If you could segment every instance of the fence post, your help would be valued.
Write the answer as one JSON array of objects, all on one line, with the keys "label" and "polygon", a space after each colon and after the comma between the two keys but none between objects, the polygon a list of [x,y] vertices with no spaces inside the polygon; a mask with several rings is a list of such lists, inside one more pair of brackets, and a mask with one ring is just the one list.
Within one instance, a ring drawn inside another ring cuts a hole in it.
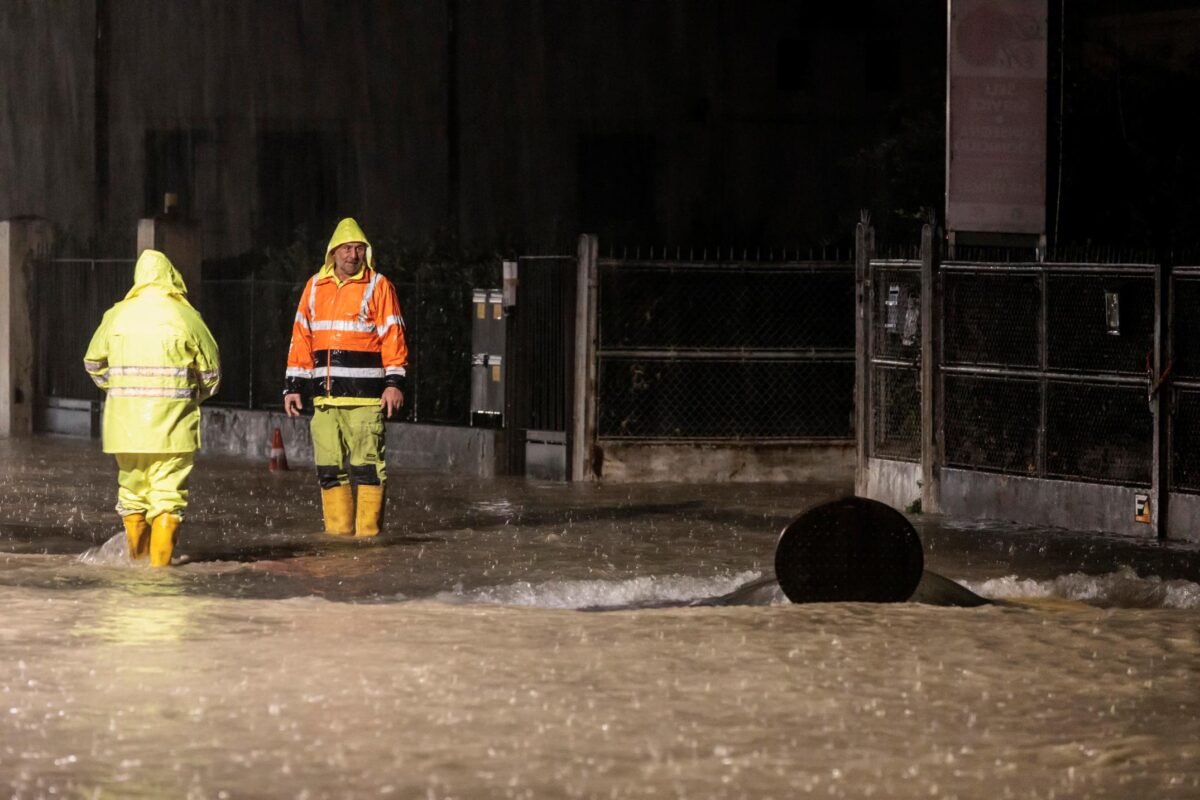
[{"label": "fence post", "polygon": [[[249,283],[249,335],[248,342],[252,344],[257,342],[255,320],[256,322],[255,281],[255,271],[251,269]],[[257,359],[252,356],[248,361],[248,401],[247,408],[253,411],[255,400],[255,363]]]},{"label": "fence post", "polygon": [[860,222],[855,229],[855,277],[856,289],[855,334],[856,338],[855,381],[855,417],[856,451],[855,494],[866,497],[868,462],[869,424],[871,409],[869,379],[869,339],[871,334],[869,325],[870,263],[874,253],[874,229],[867,222]]},{"label": "fence post", "polygon": [[1153,374],[1150,378],[1150,402],[1153,421],[1152,466],[1150,497],[1152,529],[1159,540],[1170,537],[1169,522],[1170,487],[1169,482],[1169,462],[1172,450],[1170,416],[1170,388],[1159,380],[1173,362],[1174,298],[1170,260],[1161,260],[1155,270],[1155,305]]},{"label": "fence post", "polygon": [[597,296],[598,283],[597,266],[598,239],[595,235],[584,234],[579,237],[577,253],[577,272],[573,385],[572,434],[570,453],[570,480],[577,481],[593,479],[597,477],[593,468],[593,453],[596,430],[596,372]]},{"label": "fence post", "polygon": [[34,384],[34,341],[31,310],[32,301],[30,280],[34,258],[49,251],[53,240],[53,231],[49,222],[44,220],[0,220],[0,437],[28,435],[33,432]]},{"label": "fence post", "polygon": [[941,459],[938,429],[937,398],[940,333],[940,312],[941,300],[937,266],[939,260],[938,243],[934,240],[934,226],[927,224],[922,227],[921,242],[921,368],[920,374],[921,416],[921,466],[922,484],[921,491],[922,511],[937,514],[940,510],[940,475]]}]

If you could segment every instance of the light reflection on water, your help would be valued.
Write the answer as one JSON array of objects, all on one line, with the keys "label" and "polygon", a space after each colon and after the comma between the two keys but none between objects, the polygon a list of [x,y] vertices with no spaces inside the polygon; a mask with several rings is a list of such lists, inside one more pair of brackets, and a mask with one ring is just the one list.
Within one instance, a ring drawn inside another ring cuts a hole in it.
[{"label": "light reflection on water", "polygon": [[[770,572],[774,536],[791,515],[840,492],[833,486],[706,486],[699,497],[687,487],[552,487],[403,475],[395,483],[388,535],[375,542],[333,541],[319,535],[315,487],[307,472],[273,475],[240,461],[201,459],[177,569],[155,571],[126,562],[112,505],[110,463],[76,444],[40,442],[0,458],[0,789],[16,797],[313,797],[375,795],[409,797],[788,797],[806,793],[837,797],[1200,796],[1200,620],[1193,581],[1171,574],[1188,555],[1164,551],[1152,565],[1165,579],[1119,567],[1089,542],[1070,552],[1053,543],[1034,556],[987,531],[940,531],[934,521],[921,520],[931,566],[990,596],[1046,595],[1087,600],[1094,606],[950,608],[851,604],[791,606],[770,591],[754,595],[755,606],[659,609],[583,614],[570,609],[706,597]],[[52,488],[59,462],[72,464],[69,498]],[[41,459],[41,471],[21,469],[22,459]]]}]

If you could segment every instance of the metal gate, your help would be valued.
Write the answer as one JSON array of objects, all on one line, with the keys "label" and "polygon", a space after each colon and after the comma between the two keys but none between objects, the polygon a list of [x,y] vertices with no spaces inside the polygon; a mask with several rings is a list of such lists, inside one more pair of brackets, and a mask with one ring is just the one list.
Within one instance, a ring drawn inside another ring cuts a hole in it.
[{"label": "metal gate", "polygon": [[1173,270],[1170,304],[1170,336],[1169,373],[1162,377],[1170,379],[1169,402],[1170,409],[1168,439],[1170,452],[1168,485],[1172,493],[1200,496],[1200,266],[1177,267]]},{"label": "metal gate", "polygon": [[1158,287],[1156,266],[1140,264],[945,263],[941,265],[942,297],[942,341],[943,462],[946,466],[1035,477],[1149,488],[1153,477],[1154,416],[1147,402],[1147,368],[1153,361]]},{"label": "metal gate", "polygon": [[920,462],[922,449],[921,336],[922,265],[920,261],[900,259],[896,260],[872,260],[868,265],[867,285],[870,289],[865,340],[869,414],[865,417],[868,452],[869,456],[907,462]]},{"label": "metal gate", "polygon": [[129,259],[50,259],[35,262],[32,277],[32,320],[34,364],[34,429],[41,432],[96,436],[99,430],[99,410],[103,395],[83,369],[82,360],[92,334],[99,324],[105,311],[124,296],[132,284],[134,261]]},{"label": "metal gate", "polygon": [[565,480],[570,450],[570,412],[573,394],[571,380],[574,370],[575,307],[578,260],[570,255],[519,258],[516,306],[509,311],[509,325],[504,362],[509,370],[506,383],[505,416],[508,421],[507,470],[509,474]]}]

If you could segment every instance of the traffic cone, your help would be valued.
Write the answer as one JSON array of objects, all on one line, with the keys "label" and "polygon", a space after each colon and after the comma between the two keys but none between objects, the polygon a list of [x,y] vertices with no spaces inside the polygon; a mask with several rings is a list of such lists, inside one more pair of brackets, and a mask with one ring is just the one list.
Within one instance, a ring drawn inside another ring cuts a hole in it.
[{"label": "traffic cone", "polygon": [[289,469],[283,444],[280,427],[275,427],[274,430],[270,452],[269,465],[269,471],[285,470]]}]

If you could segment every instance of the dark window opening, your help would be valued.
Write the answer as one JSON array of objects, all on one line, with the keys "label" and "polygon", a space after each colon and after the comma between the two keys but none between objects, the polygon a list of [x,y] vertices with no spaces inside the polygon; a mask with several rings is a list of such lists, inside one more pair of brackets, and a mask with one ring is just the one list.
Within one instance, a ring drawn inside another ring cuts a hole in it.
[{"label": "dark window opening", "polygon": [[584,135],[580,141],[578,170],[580,203],[580,223],[583,229],[595,231],[602,239],[626,245],[651,244],[656,239],[655,194],[656,154],[653,136],[639,134]]},{"label": "dark window opening", "polygon": [[789,92],[806,91],[812,88],[812,68],[811,47],[809,42],[795,39],[782,39],[777,42],[776,55],[776,77],[778,91]]},{"label": "dark window opening", "polygon": [[867,42],[865,57],[865,91],[870,92],[894,92],[900,89],[902,84],[901,49],[898,40]]},{"label": "dark window opening", "polygon": [[258,136],[259,235],[266,244],[286,244],[293,240],[301,229],[310,235],[332,229],[339,211],[337,184],[338,173],[333,136],[322,132],[307,131],[263,132]]},{"label": "dark window opening", "polygon": [[163,214],[166,209],[166,195],[172,195],[174,207],[172,212],[187,216],[192,210],[195,169],[195,146],[201,135],[193,131],[151,131],[145,132],[144,210],[146,218]]}]

